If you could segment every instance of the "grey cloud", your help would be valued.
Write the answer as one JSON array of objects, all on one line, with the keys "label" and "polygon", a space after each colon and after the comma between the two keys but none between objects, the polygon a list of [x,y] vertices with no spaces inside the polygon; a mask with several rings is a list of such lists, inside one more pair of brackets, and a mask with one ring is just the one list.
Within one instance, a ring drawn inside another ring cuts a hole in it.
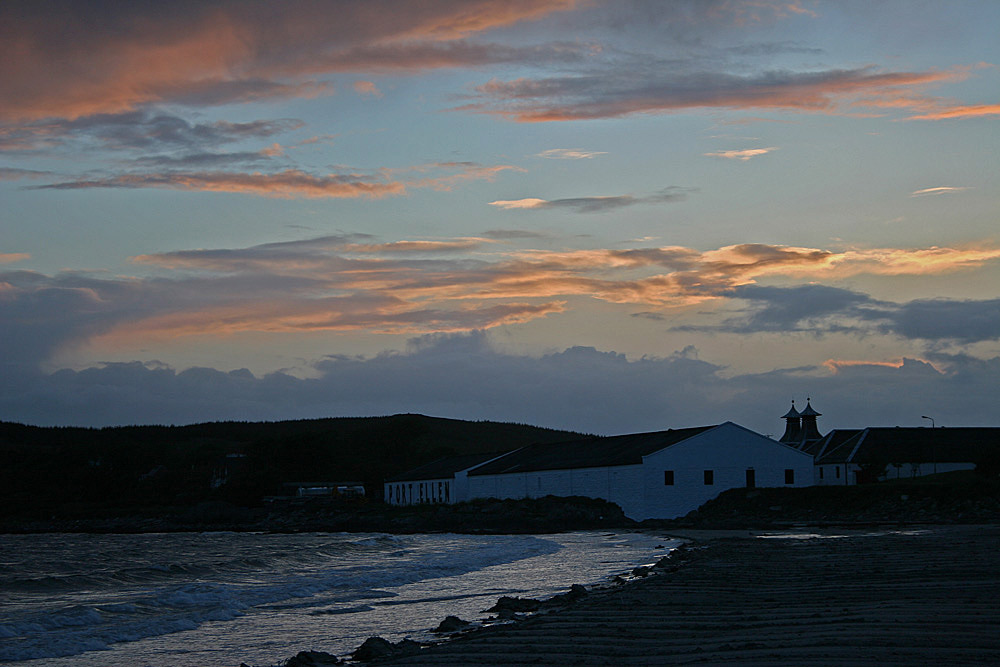
[{"label": "grey cloud", "polygon": [[536,239],[546,238],[546,235],[535,231],[511,229],[496,229],[483,232],[484,237],[496,240]]},{"label": "grey cloud", "polygon": [[[861,292],[821,285],[807,285],[792,287],[747,286],[723,289],[718,295],[749,302],[748,312],[738,317],[729,318],[717,325],[686,325],[675,327],[679,331],[710,331],[736,333],[809,331],[818,334],[841,332],[863,335],[875,332],[937,343],[967,344],[1000,339],[1000,299],[976,300],[926,299],[900,303],[878,300]],[[652,317],[646,313],[636,313],[637,316]]]},{"label": "grey cloud", "polygon": [[302,121],[293,119],[258,120],[240,123],[221,121],[206,123],[192,122],[177,115],[149,110],[87,115],[72,120],[50,119],[23,124],[19,126],[0,126],[0,151],[15,152],[35,151],[80,150],[96,144],[102,149],[156,151],[177,150],[200,151],[245,140],[264,139],[303,127]]},{"label": "grey cloud", "polygon": [[45,171],[33,170],[14,168],[0,167],[0,181],[11,181],[25,179],[31,179],[44,178],[50,176],[51,172]]},{"label": "grey cloud", "polygon": [[245,140],[266,138],[302,127],[302,121],[294,119],[262,120],[239,123],[220,121],[209,123],[194,123],[175,115],[145,111],[115,114],[100,114],[82,117],[72,121],[50,122],[45,125],[53,135],[78,137],[85,135],[102,142],[106,147],[120,149],[200,148],[221,145]]},{"label": "grey cloud", "polygon": [[832,111],[837,97],[894,87],[924,84],[943,78],[941,73],[884,72],[869,68],[798,72],[783,70],[760,71],[749,74],[734,73],[726,70],[698,69],[701,65],[693,59],[668,68],[659,63],[650,64],[647,59],[618,63],[605,69],[576,75],[505,81],[495,79],[476,88],[480,100],[460,108],[465,110],[492,113],[525,122],[614,118],[640,113],[665,113],[697,108],[754,109],[779,109],[803,111]]},{"label": "grey cloud", "polygon": [[889,312],[881,314],[886,323],[879,325],[882,331],[896,334],[906,338],[934,341],[956,341],[960,343],[969,343],[1000,339],[1000,299],[984,300],[964,300],[928,299],[908,302]]},{"label": "grey cloud", "polygon": [[824,49],[806,46],[798,42],[786,41],[779,42],[764,42],[747,44],[726,48],[725,52],[741,56],[767,56],[791,53],[814,55],[821,55],[825,53]]},{"label": "grey cloud", "polygon": [[664,358],[627,359],[623,354],[586,347],[573,347],[537,358],[499,352],[488,334],[477,332],[461,335],[436,335],[415,340],[405,352],[386,352],[366,359],[333,355],[316,364],[317,377],[300,379],[279,372],[257,378],[244,370],[228,372],[204,367],[178,371],[159,364],[119,363],[77,371],[66,370],[51,374],[0,378],[0,418],[40,424],[103,425],[129,423],[186,423],[221,419],[266,420],[337,416],[358,416],[413,412],[453,418],[505,420],[607,434],[711,424],[731,420],[764,433],[780,434],[788,397],[810,397],[821,412],[820,429],[921,424],[920,414],[931,414],[946,425],[981,425],[985,414],[995,420],[994,399],[1000,388],[1000,359],[938,358],[939,370],[925,361],[909,359],[899,366],[846,366],[831,374],[808,367],[734,376],[719,365],[699,359],[691,348]]},{"label": "grey cloud", "polygon": [[750,285],[727,290],[726,295],[734,298],[746,300],[754,304],[752,312],[746,317],[728,320],[719,329],[726,331],[744,333],[765,331],[786,332],[805,330],[827,332],[842,325],[830,322],[827,318],[855,318],[859,316],[859,308],[868,305],[878,305],[876,301],[866,294],[850,290],[821,285],[808,285],[786,288]]},{"label": "grey cloud", "polygon": [[[670,186],[655,193],[644,196],[623,195],[568,198],[536,202],[525,208],[529,210],[550,209],[568,209],[580,213],[600,213],[641,204],[673,203],[685,200],[691,192],[695,192],[697,188],[689,188],[677,186]],[[508,208],[503,202],[494,202],[495,205]]]},{"label": "grey cloud", "polygon": [[244,152],[232,152],[212,153],[208,152],[190,153],[176,156],[170,155],[161,155],[145,157],[134,160],[132,164],[139,166],[186,169],[212,167],[222,167],[252,163],[268,162],[272,157],[260,152],[242,151]]}]

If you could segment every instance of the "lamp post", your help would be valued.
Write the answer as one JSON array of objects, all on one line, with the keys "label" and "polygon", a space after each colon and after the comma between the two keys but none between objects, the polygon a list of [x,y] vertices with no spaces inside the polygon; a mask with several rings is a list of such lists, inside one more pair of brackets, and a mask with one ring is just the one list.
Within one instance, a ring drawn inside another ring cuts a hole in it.
[{"label": "lamp post", "polygon": [[[936,428],[935,427],[935,421],[932,417],[926,416],[921,416],[921,418],[925,419],[929,419],[932,423],[932,429]],[[936,475],[937,471],[937,465],[936,458],[933,464],[934,466],[934,472]]]}]

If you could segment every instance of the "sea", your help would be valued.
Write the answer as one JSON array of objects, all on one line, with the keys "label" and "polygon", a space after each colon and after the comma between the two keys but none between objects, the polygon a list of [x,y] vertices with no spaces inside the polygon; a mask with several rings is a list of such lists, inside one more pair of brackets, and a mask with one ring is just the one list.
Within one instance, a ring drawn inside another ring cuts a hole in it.
[{"label": "sea", "polygon": [[480,623],[500,596],[546,598],[567,591],[572,584],[607,585],[612,577],[665,556],[681,542],[648,532],[602,532],[535,535],[383,534],[315,533],[283,534],[222,532],[106,535],[88,534],[0,535],[0,662],[33,667],[105,667],[146,665],[156,667],[237,667],[241,664],[276,665],[306,649],[345,656],[375,634],[391,641],[432,639],[431,631],[449,614]]}]

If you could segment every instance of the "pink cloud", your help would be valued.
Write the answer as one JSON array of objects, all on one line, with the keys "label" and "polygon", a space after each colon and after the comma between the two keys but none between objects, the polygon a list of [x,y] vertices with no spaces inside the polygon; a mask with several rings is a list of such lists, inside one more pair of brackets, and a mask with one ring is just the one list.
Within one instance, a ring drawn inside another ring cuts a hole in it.
[{"label": "pink cloud", "polygon": [[442,0],[415,3],[375,0],[354,5],[289,0],[278,4],[253,4],[227,0],[218,3],[185,5],[183,12],[163,4],[127,3],[115,6],[114,11],[94,12],[85,4],[59,4],[58,12],[46,2],[0,7],[0,101],[0,119],[25,120],[53,117],[73,118],[100,113],[117,113],[155,102],[217,103],[270,97],[324,94],[329,87],[306,77],[324,72],[441,67],[508,59],[511,53],[491,53],[489,47],[465,48],[457,41],[480,32],[572,8],[572,0],[522,0],[500,3],[478,0],[459,3]]},{"label": "pink cloud", "polygon": [[383,95],[376,85],[376,84],[370,81],[356,81],[353,85],[354,90],[360,95],[365,96],[372,96],[381,98]]},{"label": "pink cloud", "polygon": [[30,253],[0,253],[0,264],[13,263],[27,260],[31,258]]}]

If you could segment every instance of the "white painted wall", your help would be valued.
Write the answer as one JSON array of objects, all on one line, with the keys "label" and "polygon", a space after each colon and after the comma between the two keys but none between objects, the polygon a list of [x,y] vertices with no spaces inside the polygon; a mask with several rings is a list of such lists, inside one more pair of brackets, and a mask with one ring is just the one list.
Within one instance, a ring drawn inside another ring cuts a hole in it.
[{"label": "white painted wall", "polygon": [[[621,506],[627,516],[637,520],[649,518],[674,518],[685,514],[727,489],[746,486],[746,469],[755,469],[756,486],[810,486],[813,481],[813,456],[729,422],[646,457],[641,465],[555,470],[494,475],[473,475],[468,478],[468,498],[531,498],[549,495],[564,496],[579,495],[608,500]],[[671,487],[664,484],[664,470],[674,470],[674,483]],[[704,470],[713,470],[714,483],[709,486],[704,484]],[[793,470],[794,483],[785,484],[785,470]]]},{"label": "white painted wall", "polygon": [[[813,458],[809,454],[728,422],[678,444],[645,457],[643,465],[643,482],[644,500],[641,513],[629,517],[639,520],[649,518],[674,518],[685,515],[727,489],[743,487],[747,485],[747,470],[754,470],[755,487],[803,487],[813,485]],[[674,485],[665,485],[664,471],[673,471]],[[705,470],[712,470],[713,484],[705,484]],[[786,473],[791,470],[792,483],[786,483]]]},{"label": "white painted wall", "polygon": [[642,465],[537,471],[494,475],[473,475],[468,478],[468,498],[538,498],[550,495],[565,497],[570,496],[582,496],[608,500],[621,506],[627,515],[642,512]]}]

